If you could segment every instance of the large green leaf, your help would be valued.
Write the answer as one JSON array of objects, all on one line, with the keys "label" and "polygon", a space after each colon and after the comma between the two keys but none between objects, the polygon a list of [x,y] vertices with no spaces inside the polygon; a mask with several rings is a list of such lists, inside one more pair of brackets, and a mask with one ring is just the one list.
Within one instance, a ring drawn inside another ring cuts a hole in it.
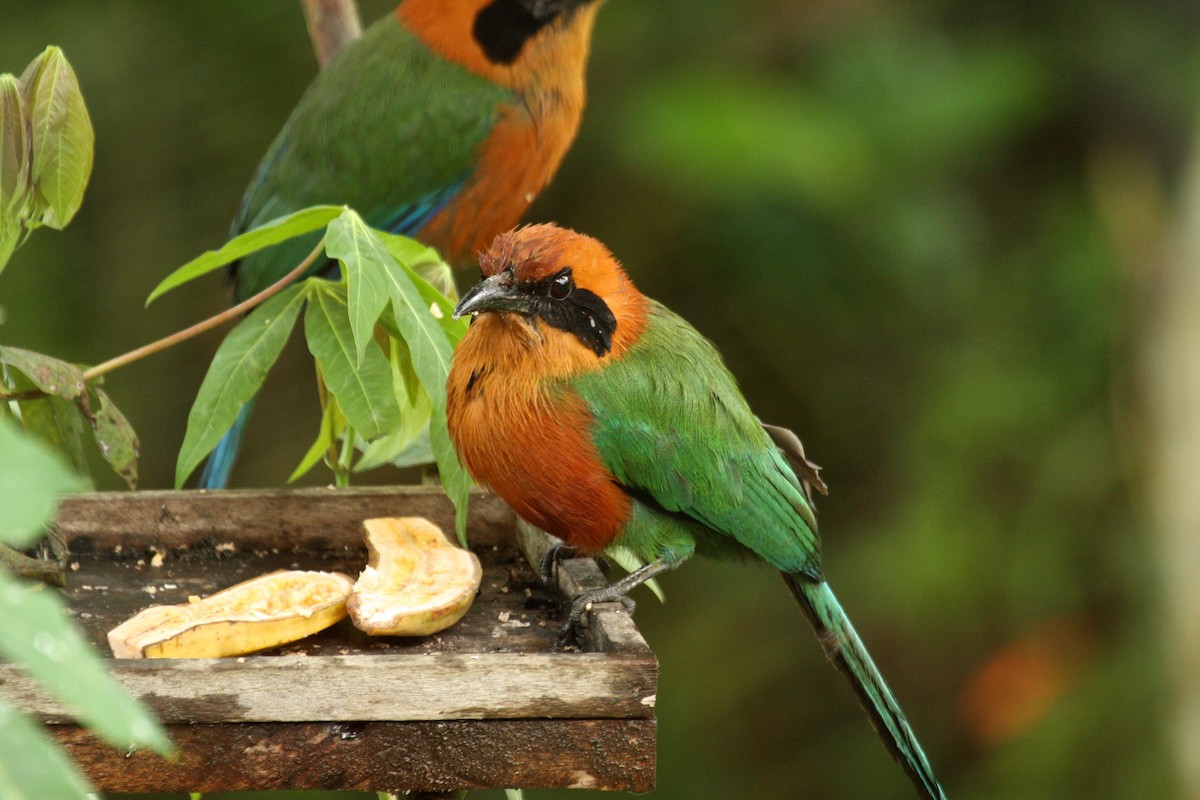
[{"label": "large green leaf", "polygon": [[69,617],[65,604],[57,592],[42,584],[19,581],[0,570],[0,656],[20,665],[68,706],[81,722],[116,747],[146,746],[163,755],[170,754],[172,747],[164,731],[149,713],[126,694],[107,673],[102,661]]},{"label": "large green leaf", "polygon": [[42,222],[51,228],[62,229],[80,208],[92,167],[94,148],[94,133],[76,76],[60,49],[52,46],[48,48],[29,65],[22,77],[31,123],[32,152],[31,177],[38,193],[38,211]]},{"label": "large green leaf", "polygon": [[71,760],[58,749],[41,727],[0,699],[0,796],[6,800],[44,800],[51,797],[57,800],[89,800],[92,791]]},{"label": "large green leaf", "polygon": [[268,371],[280,354],[296,321],[305,297],[304,285],[293,285],[288,287],[254,310],[231,331],[218,349],[199,390],[189,415],[185,437],[178,456],[176,470],[176,488],[180,486],[232,426],[241,407],[257,393]]},{"label": "large green leaf", "polygon": [[362,355],[361,364],[356,366],[354,337],[346,299],[340,292],[341,287],[322,282],[314,282],[305,316],[305,331],[309,349],[319,363],[327,389],[337,400],[340,408],[355,430],[368,439],[376,437],[400,425],[400,411],[391,388],[392,378],[387,360],[372,339]]},{"label": "large green leaf", "polygon": [[390,255],[372,231],[354,211],[348,209],[330,224],[326,236],[326,252],[332,258],[338,259],[344,268],[348,290],[349,319],[355,347],[356,365],[361,367],[374,335],[376,321],[388,303],[388,293],[384,275]]},{"label": "large green leaf", "polygon": [[342,206],[313,206],[273,220],[231,239],[217,250],[207,252],[177,269],[155,287],[147,299],[147,306],[164,293],[233,262],[249,254],[286,240],[309,233],[327,225],[344,211]]},{"label": "large green leaf", "polygon": [[427,303],[417,284],[420,279],[407,267],[392,259],[385,271],[395,324],[410,349],[413,369],[430,398],[434,410],[430,423],[430,443],[445,490],[456,508],[458,538],[464,541],[467,519],[466,512],[471,481],[459,461],[446,427],[446,399],[445,388],[453,347],[438,317],[438,306]]},{"label": "large green leaf", "polygon": [[83,480],[68,470],[61,460],[44,445],[27,436],[8,420],[0,418],[0,542],[19,547],[28,546],[42,536],[42,527],[53,515],[60,494],[85,488]]}]

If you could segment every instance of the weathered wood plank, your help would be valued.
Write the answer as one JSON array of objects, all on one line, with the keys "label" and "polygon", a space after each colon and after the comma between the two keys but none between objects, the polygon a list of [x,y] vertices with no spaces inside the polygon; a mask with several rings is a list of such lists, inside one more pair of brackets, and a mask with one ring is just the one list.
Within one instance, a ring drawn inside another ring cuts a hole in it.
[{"label": "weathered wood plank", "polygon": [[[342,720],[419,720],[565,718],[649,718],[652,714],[656,688],[656,665],[652,657],[607,653],[449,654],[422,655],[362,655],[307,657],[284,656],[235,659],[194,659],[112,660],[109,672],[134,696],[142,700],[165,722],[292,722]],[[21,672],[10,665],[0,664],[0,687],[7,698],[46,721],[68,721],[71,715]]]},{"label": "weathered wood plank", "polygon": [[[370,517],[412,515],[427,517],[447,531],[454,531],[454,508],[440,488],[428,486],[400,486],[341,489],[183,491],[152,491],[132,493],[88,493],[69,496],[62,501],[56,525],[68,542],[85,537],[96,547],[126,546],[175,548],[211,540],[235,543],[252,542],[254,547],[288,549],[333,549],[346,546],[357,547],[362,543],[361,521]],[[514,514],[495,494],[477,491],[471,495],[468,531],[472,546],[511,545]]]},{"label": "weathered wood plank", "polygon": [[655,720],[516,720],[441,722],[374,722],[345,724],[297,723],[222,725],[172,725],[167,730],[180,749],[180,760],[171,764],[145,751],[117,751],[76,726],[51,726],[51,732],[100,790],[113,792],[326,789],[408,792],[438,792],[459,789],[510,788],[587,788],[647,792],[655,787]]}]

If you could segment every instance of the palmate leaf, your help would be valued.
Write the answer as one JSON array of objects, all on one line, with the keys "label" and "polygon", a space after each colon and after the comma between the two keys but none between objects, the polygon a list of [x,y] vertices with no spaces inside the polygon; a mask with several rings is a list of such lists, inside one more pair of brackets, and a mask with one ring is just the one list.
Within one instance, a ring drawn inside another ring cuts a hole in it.
[{"label": "palmate leaf", "polygon": [[369,440],[399,426],[401,422],[400,411],[391,388],[392,379],[387,360],[372,338],[356,364],[354,336],[346,298],[342,286],[314,280],[309,296],[309,304],[305,316],[305,331],[309,349],[319,363],[326,387],[354,429]]},{"label": "palmate leaf", "polygon": [[156,286],[147,299],[147,306],[164,293],[233,262],[249,254],[280,242],[306,234],[324,227],[343,212],[343,206],[313,206],[271,221],[231,239],[219,249],[205,253],[176,270]]},{"label": "palmate leaf", "polygon": [[63,800],[87,800],[92,796],[90,787],[70,759],[65,756],[48,737],[42,727],[0,699],[0,796],[8,800],[43,800],[48,797]]},{"label": "palmate leaf", "polygon": [[37,190],[36,216],[47,226],[62,230],[80,207],[93,164],[94,132],[75,74],[59,47],[48,48],[31,63],[21,77],[31,121],[31,179]]},{"label": "palmate leaf", "polygon": [[0,542],[20,548],[30,545],[43,535],[42,525],[53,515],[60,494],[85,488],[84,481],[68,469],[57,456],[40,443],[25,435],[10,421],[0,418]]},{"label": "palmate leaf", "polygon": [[304,285],[291,285],[254,310],[231,331],[218,349],[199,390],[188,418],[187,428],[176,464],[176,488],[180,487],[191,473],[216,445],[224,434],[233,424],[241,407],[257,393],[268,371],[280,354],[297,319],[305,298]]},{"label": "palmate leaf", "polygon": [[442,262],[434,250],[406,237],[378,231],[373,231],[400,265],[408,272],[410,280],[445,332],[452,346],[457,345],[469,327],[469,319],[453,319],[454,305],[449,298],[458,296],[450,267]]}]

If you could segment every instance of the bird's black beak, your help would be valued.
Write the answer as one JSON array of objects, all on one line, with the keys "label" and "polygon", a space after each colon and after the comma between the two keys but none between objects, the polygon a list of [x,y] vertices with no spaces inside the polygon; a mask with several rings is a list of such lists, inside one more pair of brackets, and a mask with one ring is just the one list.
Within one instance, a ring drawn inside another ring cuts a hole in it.
[{"label": "bird's black beak", "polygon": [[472,287],[460,300],[454,312],[455,319],[468,315],[487,311],[508,312],[527,314],[530,310],[529,297],[513,279],[511,273],[504,271],[484,280]]}]

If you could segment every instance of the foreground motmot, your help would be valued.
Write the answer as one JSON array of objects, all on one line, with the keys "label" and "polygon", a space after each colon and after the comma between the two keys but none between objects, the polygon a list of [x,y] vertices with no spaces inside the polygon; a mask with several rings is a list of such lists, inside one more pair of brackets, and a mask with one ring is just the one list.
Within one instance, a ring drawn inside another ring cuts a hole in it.
[{"label": "foreground motmot", "polygon": [[943,793],[906,718],[823,577],[815,518],[804,483],[815,475],[798,477],[778,432],[765,430],[748,406],[715,348],[684,320],[638,291],[608,250],[594,239],[550,225],[533,225],[500,235],[479,260],[485,279],[462,297],[455,314],[476,317],[454,354],[447,385],[447,422],[462,462],[475,479],[503,497],[523,519],[590,555],[619,544],[639,556],[646,565],[605,588],[577,597],[570,618],[578,623],[591,602],[621,600],[633,587],[697,554],[755,555],[779,569],[829,657],[851,683],[882,740],[924,798],[942,799]]},{"label": "foreground motmot", "polygon": [[[548,184],[577,133],[585,101],[585,71],[592,28],[600,0],[405,0],[336,57],[315,78],[265,156],[247,190],[232,228],[235,235],[312,204],[346,204],[358,211],[369,225],[418,239],[437,250],[451,265],[464,266],[498,234],[516,224],[539,192]],[[289,241],[246,258],[231,270],[235,301],[245,300],[285,276],[314,248],[318,234]],[[248,405],[209,459],[200,486],[217,489],[227,485],[249,409]],[[328,267],[317,263],[312,273]]]}]

